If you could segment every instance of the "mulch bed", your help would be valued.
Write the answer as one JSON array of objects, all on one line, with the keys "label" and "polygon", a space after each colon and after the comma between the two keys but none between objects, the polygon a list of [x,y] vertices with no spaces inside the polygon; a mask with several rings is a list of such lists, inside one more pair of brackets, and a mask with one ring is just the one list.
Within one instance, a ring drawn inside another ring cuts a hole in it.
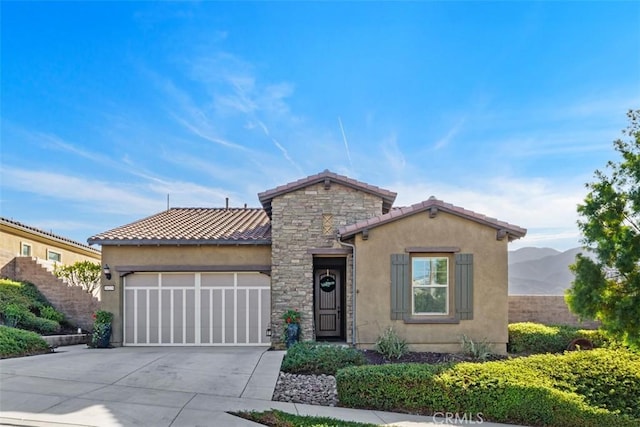
[{"label": "mulch bed", "polygon": [[[385,359],[383,355],[373,350],[360,350],[370,364],[379,365],[397,363],[420,363],[437,364],[454,362],[469,361],[471,362],[476,361],[472,357],[466,356],[462,354],[452,353],[422,352],[409,352],[399,358]],[[492,355],[486,360],[490,361],[497,360],[503,360],[509,358],[509,356],[497,355]]]}]

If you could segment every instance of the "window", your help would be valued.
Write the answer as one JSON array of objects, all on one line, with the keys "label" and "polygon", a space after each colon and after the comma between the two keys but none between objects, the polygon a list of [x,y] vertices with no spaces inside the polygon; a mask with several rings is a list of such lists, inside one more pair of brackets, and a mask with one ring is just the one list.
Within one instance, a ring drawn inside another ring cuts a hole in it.
[{"label": "window", "polygon": [[[408,248],[410,253],[391,254],[390,270],[391,274],[390,316],[392,320],[402,320],[406,323],[458,323],[462,320],[473,320],[474,274],[473,270],[474,258],[471,253],[457,253],[459,249],[451,251],[451,255],[446,254],[445,247]],[[413,249],[417,249],[414,254]]]},{"label": "window", "polygon": [[31,245],[26,243],[21,243],[21,256],[31,256],[32,250]]},{"label": "window", "polygon": [[61,262],[61,254],[50,250],[47,250],[47,254],[48,260],[56,262]]},{"label": "window", "polygon": [[411,278],[412,282],[412,314],[417,315],[445,315],[449,313],[449,261],[447,257],[413,257]]}]

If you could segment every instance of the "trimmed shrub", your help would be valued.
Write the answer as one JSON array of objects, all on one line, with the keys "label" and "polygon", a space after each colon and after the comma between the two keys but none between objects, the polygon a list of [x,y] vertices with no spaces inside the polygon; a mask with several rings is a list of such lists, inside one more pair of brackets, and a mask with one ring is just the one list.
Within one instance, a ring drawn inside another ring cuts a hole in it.
[{"label": "trimmed shrub", "polygon": [[40,308],[40,317],[46,319],[54,321],[58,323],[62,322],[64,320],[65,316],[52,307],[50,306],[44,306]]},{"label": "trimmed shrub", "polygon": [[295,344],[288,349],[281,366],[282,371],[297,374],[335,375],[338,369],[346,367],[365,364],[366,360],[362,354],[356,349],[334,345],[323,344],[312,342],[300,342]]},{"label": "trimmed shrub", "polygon": [[[64,315],[58,312],[51,306],[43,295],[38,290],[36,286],[28,282],[18,282],[6,279],[0,280],[0,312],[6,325],[36,332],[42,334],[53,334],[60,331],[60,321],[64,320]],[[44,315],[38,318],[37,314]]]},{"label": "trimmed shrub", "polygon": [[0,357],[4,358],[46,353],[50,351],[47,343],[36,333],[22,330],[5,326],[0,326]]},{"label": "trimmed shrub", "polygon": [[509,335],[508,350],[512,353],[537,354],[538,353],[560,353],[566,350],[570,343],[574,340],[580,338],[584,338],[590,340],[596,347],[619,348],[623,347],[621,343],[605,332],[600,330],[587,330],[565,325],[547,325],[529,322],[513,323],[508,326]]},{"label": "trimmed shrub", "polygon": [[22,320],[19,326],[20,328],[39,333],[44,335],[57,334],[60,330],[60,324],[55,321],[35,316],[34,314],[29,312]]},{"label": "trimmed shrub", "polygon": [[480,364],[466,362],[448,366],[404,365],[365,366],[340,370],[336,378],[340,404],[351,407],[428,414],[443,412],[474,414],[480,413],[485,420],[517,424],[572,427],[612,425],[621,426],[639,425],[640,419],[640,407],[637,400],[640,395],[640,355],[626,350],[597,349],[591,351],[571,352],[561,355],[548,354]]}]

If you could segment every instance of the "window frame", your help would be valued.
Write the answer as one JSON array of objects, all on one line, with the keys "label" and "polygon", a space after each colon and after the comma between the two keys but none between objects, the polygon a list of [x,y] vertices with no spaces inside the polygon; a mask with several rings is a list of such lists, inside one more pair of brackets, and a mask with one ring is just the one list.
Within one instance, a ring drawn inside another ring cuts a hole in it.
[{"label": "window frame", "polygon": [[[410,253],[410,299],[411,311],[410,316],[413,318],[445,318],[451,316],[452,303],[453,292],[452,288],[453,282],[452,283],[453,276],[451,254],[445,253]],[[440,289],[444,288],[446,292],[445,303],[445,312],[416,312],[415,289],[433,289]],[[431,283],[427,285],[416,285],[414,275],[416,268],[416,260],[429,260],[430,264],[429,273],[430,277],[435,278],[438,273],[437,269],[433,269],[433,265],[437,264],[437,260],[446,260],[446,283]]]},{"label": "window frame", "polygon": [[[33,246],[30,244],[25,242],[21,242],[20,249],[20,255],[23,256],[28,257],[26,256],[31,257],[33,252]],[[25,254],[24,251],[25,248],[28,248],[28,254]]]},{"label": "window frame", "polygon": [[[47,259],[48,261],[57,262],[62,262],[62,254],[61,252],[57,252],[49,249],[47,249]],[[52,259],[51,256],[53,254],[57,255],[57,258],[59,259]]]}]

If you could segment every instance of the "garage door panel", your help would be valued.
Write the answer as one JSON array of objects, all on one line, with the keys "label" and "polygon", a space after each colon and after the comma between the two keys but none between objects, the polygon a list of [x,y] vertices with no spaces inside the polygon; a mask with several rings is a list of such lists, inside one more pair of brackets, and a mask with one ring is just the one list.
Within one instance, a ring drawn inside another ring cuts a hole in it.
[{"label": "garage door panel", "polygon": [[269,344],[270,338],[265,335],[270,323],[270,285],[268,276],[256,273],[135,273],[125,278],[124,306],[125,304],[125,345],[214,345]]}]

